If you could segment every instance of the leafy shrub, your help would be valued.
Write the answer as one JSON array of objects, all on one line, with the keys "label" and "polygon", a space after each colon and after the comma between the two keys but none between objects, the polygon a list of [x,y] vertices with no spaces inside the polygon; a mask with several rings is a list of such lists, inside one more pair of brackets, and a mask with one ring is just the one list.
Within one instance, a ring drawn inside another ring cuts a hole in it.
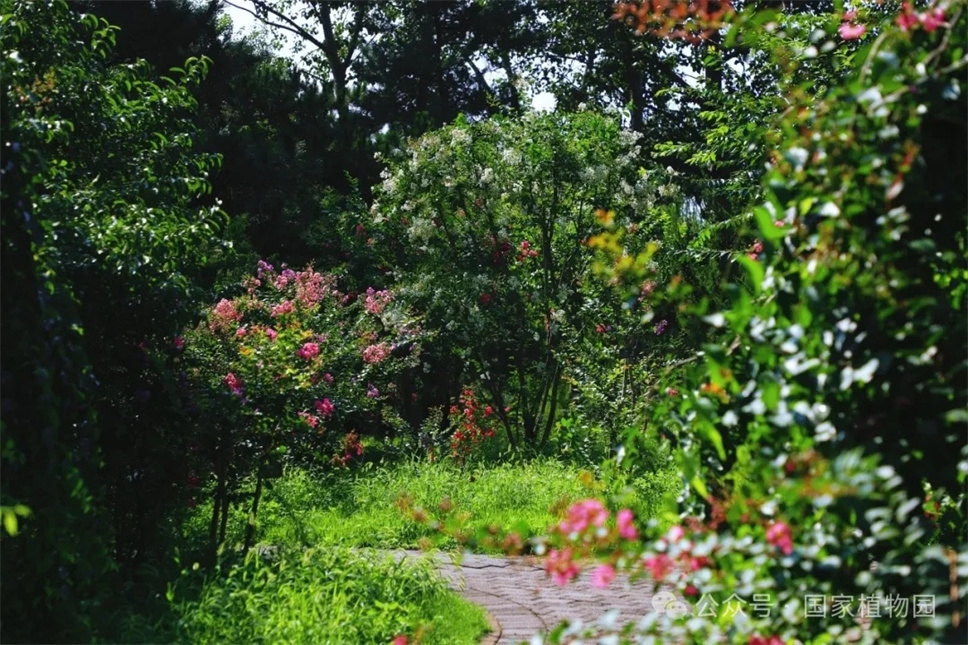
[{"label": "leafy shrub", "polygon": [[[958,592],[968,578],[965,495],[968,455],[963,433],[966,416],[966,215],[964,150],[965,114],[965,2],[952,2],[916,11],[906,4],[895,14],[855,12],[830,20],[803,56],[850,46],[852,73],[819,98],[811,86],[797,86],[786,96],[789,106],[773,127],[774,158],[763,181],[764,203],[751,213],[764,248],[755,258],[737,255],[750,283],[725,285],[731,306],[705,318],[719,333],[699,357],[664,380],[682,396],[656,398],[650,422],[677,437],[679,463],[691,486],[682,523],[649,544],[597,545],[637,567],[674,584],[689,604],[670,605],[628,631],[630,639],[652,634],[686,642],[961,642],[967,599]],[[734,19],[726,44],[756,45],[761,32],[783,33],[778,14],[750,11]],[[681,573],[670,568],[676,562],[689,563]],[[867,30],[872,36],[853,48]],[[756,601],[767,610],[749,611]]]},{"label": "leafy shrub", "polygon": [[2,6],[2,192],[3,249],[2,328],[3,431],[2,506],[32,511],[15,527],[6,513],[2,552],[2,640],[82,641],[98,630],[95,618],[109,614],[122,594],[107,594],[108,581],[126,586],[132,576],[113,577],[121,564],[128,574],[164,550],[164,514],[179,500],[185,479],[180,461],[187,450],[172,373],[164,355],[155,359],[151,348],[165,346],[191,314],[192,280],[222,248],[211,237],[226,219],[217,205],[205,205],[209,173],[218,165],[217,157],[195,151],[189,116],[197,104],[192,92],[208,70],[206,60],[191,59],[164,81],[144,62],[117,67],[104,61],[114,42],[114,29],[91,15],[77,15],[62,1],[47,2],[5,2]]},{"label": "leafy shrub", "polygon": [[[597,360],[613,367],[623,342],[606,343],[600,330],[616,322],[622,303],[591,276],[595,251],[585,243],[598,226],[596,217],[612,219],[646,254],[656,250],[655,240],[679,210],[674,197],[660,194],[661,173],[639,173],[637,137],[611,117],[586,112],[570,115],[534,115],[472,123],[463,120],[411,143],[405,153],[391,159],[372,211],[374,245],[399,281],[399,297],[420,312],[434,339],[427,352],[447,365],[458,365],[458,373],[421,376],[428,381],[448,383],[443,404],[453,405],[465,385],[471,385],[491,405],[511,446],[535,448],[546,443],[563,406],[586,395],[585,388],[600,374],[592,371]],[[595,211],[607,203],[614,212]]]},{"label": "leafy shrub", "polygon": [[392,292],[369,289],[362,295],[338,292],[336,275],[317,273],[311,268],[298,272],[284,267],[279,271],[261,260],[256,274],[245,279],[246,294],[221,301],[209,310],[207,319],[184,338],[185,356],[194,388],[193,401],[205,409],[200,425],[200,452],[213,476],[215,497],[210,536],[213,542],[224,540],[228,506],[238,486],[251,474],[257,478],[251,513],[253,527],[264,479],[281,473],[282,463],[332,463],[341,467],[362,454],[361,433],[393,432],[405,426],[394,405],[396,373],[419,356],[420,327],[394,300]]}]

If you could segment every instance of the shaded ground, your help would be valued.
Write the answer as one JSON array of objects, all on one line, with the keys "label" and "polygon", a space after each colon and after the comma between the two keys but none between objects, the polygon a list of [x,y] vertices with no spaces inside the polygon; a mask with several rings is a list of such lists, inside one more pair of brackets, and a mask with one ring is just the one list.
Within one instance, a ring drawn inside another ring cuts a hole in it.
[{"label": "shaded ground", "polygon": [[[640,620],[647,613],[655,612],[652,602],[655,584],[648,580],[640,580],[629,586],[627,579],[620,576],[606,590],[596,589],[590,585],[590,571],[586,571],[564,588],[556,585],[533,557],[497,557],[478,555],[464,555],[459,566],[452,563],[449,555],[437,554],[442,573],[465,598],[485,608],[496,622],[494,633],[483,641],[489,645],[508,645],[528,640],[536,633],[550,630],[563,620],[591,621],[614,609],[619,611],[618,624]],[[400,552],[405,557],[419,557],[424,555],[417,551]]]}]

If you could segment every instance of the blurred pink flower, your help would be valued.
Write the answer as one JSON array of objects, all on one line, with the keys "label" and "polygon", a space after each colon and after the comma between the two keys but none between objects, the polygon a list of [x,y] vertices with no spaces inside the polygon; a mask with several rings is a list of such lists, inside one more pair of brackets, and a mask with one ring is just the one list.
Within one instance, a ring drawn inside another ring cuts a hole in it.
[{"label": "blurred pink flower", "polygon": [[628,509],[620,509],[617,514],[617,526],[621,537],[630,540],[634,540],[638,538],[637,530],[633,523],[634,517],[633,512]]},{"label": "blurred pink flower", "polygon": [[597,527],[603,526],[607,519],[609,514],[600,501],[595,499],[588,499],[574,503],[568,510],[566,519],[560,523],[559,528],[562,533],[581,533],[590,525]]},{"label": "blurred pink flower", "polygon": [[790,555],[793,551],[793,544],[790,529],[786,523],[779,521],[771,524],[768,528],[766,534],[766,538],[768,543],[779,548],[786,555]]},{"label": "blurred pink flower", "polygon": [[593,587],[603,589],[607,588],[614,579],[616,575],[615,569],[610,565],[606,564],[598,567],[593,571],[591,583]]},{"label": "blurred pink flower", "polygon": [[851,40],[858,39],[866,33],[866,25],[858,25],[846,22],[841,24],[838,31],[842,39],[847,40]]}]

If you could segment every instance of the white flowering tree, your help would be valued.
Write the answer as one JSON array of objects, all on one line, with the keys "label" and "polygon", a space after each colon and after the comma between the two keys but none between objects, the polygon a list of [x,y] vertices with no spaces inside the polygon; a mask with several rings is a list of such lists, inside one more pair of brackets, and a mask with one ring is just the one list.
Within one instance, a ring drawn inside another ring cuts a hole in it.
[{"label": "white flowering tree", "polygon": [[372,212],[375,245],[402,281],[399,294],[424,314],[425,325],[434,332],[436,358],[462,365],[462,373],[452,385],[455,400],[463,385],[479,384],[514,446],[539,446],[547,441],[569,383],[576,383],[570,354],[588,352],[590,342],[600,354],[608,310],[617,315],[620,303],[596,280],[589,280],[596,251],[588,242],[607,221],[623,230],[631,247],[643,249],[659,237],[670,212],[678,212],[666,189],[662,197],[654,180],[640,169],[641,155],[636,134],[623,129],[617,119],[589,112],[570,115],[531,114],[514,120],[498,119],[474,123],[463,121],[414,141],[389,163]]}]

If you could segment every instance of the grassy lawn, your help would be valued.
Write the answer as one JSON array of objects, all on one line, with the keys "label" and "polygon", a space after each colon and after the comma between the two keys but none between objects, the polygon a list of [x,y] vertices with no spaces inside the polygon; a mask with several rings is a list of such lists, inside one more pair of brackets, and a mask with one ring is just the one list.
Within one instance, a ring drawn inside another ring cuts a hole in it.
[{"label": "grassy lawn", "polygon": [[121,636],[123,642],[248,643],[388,643],[398,635],[418,636],[421,644],[452,645],[476,643],[489,627],[483,610],[452,593],[429,561],[395,561],[392,556],[347,548],[331,547],[320,549],[279,549],[263,556],[254,551],[241,562],[223,566],[221,570],[205,574],[188,572],[170,590],[169,616],[153,625],[142,616],[131,616]]},{"label": "grassy lawn", "polygon": [[[410,561],[399,565],[389,556],[369,549],[415,548],[432,538],[436,548],[458,548],[454,540],[437,536],[429,526],[414,521],[400,510],[401,497],[431,512],[447,499],[456,511],[467,514],[467,527],[512,526],[526,534],[541,534],[557,522],[571,502],[588,497],[619,499],[643,520],[657,517],[663,499],[675,489],[673,476],[661,471],[629,481],[605,483],[586,470],[548,458],[460,468],[451,462],[402,461],[364,464],[351,471],[319,473],[290,468],[268,488],[259,511],[259,543],[272,549],[256,549],[245,560],[203,577],[189,572],[173,589],[172,618],[164,629],[168,641],[200,643],[239,642],[386,643],[398,634],[419,635],[421,643],[477,643],[488,627],[483,612],[451,591],[429,563]],[[194,510],[185,525],[186,537],[205,535],[212,507],[203,504]],[[241,543],[247,519],[246,509],[239,507],[230,518],[228,545]],[[145,640],[144,625],[133,624],[129,640]]]},{"label": "grassy lawn", "polygon": [[[512,527],[526,534],[540,534],[559,521],[565,509],[574,501],[589,497],[616,497],[643,519],[657,518],[663,497],[673,491],[675,482],[668,473],[654,473],[628,482],[605,484],[588,471],[550,459],[459,467],[450,462],[403,461],[387,464],[369,464],[351,473],[315,474],[293,468],[273,483],[259,508],[259,539],[262,544],[297,547],[343,546],[385,548],[416,548],[431,537],[436,547],[446,549],[458,547],[455,541],[438,536],[429,526],[415,522],[400,511],[399,503],[402,497],[431,512],[448,499],[457,512],[468,514],[467,525],[472,528],[493,526]],[[231,518],[228,543],[241,542],[248,516],[241,507]],[[211,507],[200,506],[189,526],[203,535]]]}]

